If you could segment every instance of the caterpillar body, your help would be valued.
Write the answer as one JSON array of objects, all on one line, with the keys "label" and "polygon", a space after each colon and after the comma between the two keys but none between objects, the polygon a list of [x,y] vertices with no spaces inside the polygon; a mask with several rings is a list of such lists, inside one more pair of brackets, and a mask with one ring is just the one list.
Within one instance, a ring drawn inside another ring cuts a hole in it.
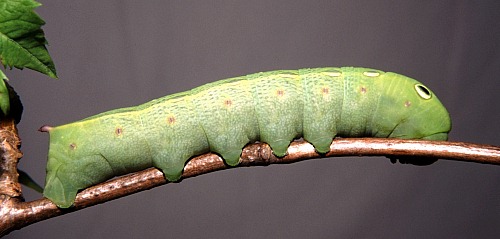
[{"label": "caterpillar body", "polygon": [[450,115],[434,94],[420,82],[400,74],[359,67],[329,67],[263,72],[217,81],[183,92],[159,98],[138,106],[109,111],[72,123],[55,127],[43,127],[50,135],[46,182],[44,195],[62,209],[73,205],[77,191],[117,176],[151,167],[159,168],[168,180],[175,181],[179,179],[185,164],[191,157],[211,151],[221,155],[227,164],[233,166],[238,164],[242,148],[250,142],[259,141],[268,143],[277,157],[284,156],[291,141],[301,137],[312,144],[319,153],[327,153],[334,137],[391,137],[436,140],[446,140],[451,127]]}]

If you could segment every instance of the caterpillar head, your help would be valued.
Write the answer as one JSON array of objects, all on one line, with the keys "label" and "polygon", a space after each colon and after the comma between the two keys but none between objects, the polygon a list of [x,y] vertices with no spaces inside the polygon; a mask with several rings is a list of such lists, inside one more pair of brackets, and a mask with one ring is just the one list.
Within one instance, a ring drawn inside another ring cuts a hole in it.
[{"label": "caterpillar head", "polygon": [[433,92],[427,87],[421,83],[415,80],[405,76],[393,73],[386,73],[388,78],[381,90],[386,92],[381,97],[376,118],[381,130],[380,134],[385,134],[385,137],[396,138],[436,140],[447,140],[449,131],[451,130],[451,120],[448,112]]},{"label": "caterpillar head", "polygon": [[[427,87],[421,83],[408,77],[393,73],[386,73],[392,77],[384,86],[386,94],[383,95],[381,100],[385,103],[378,111],[385,117],[380,117],[380,127],[385,130],[384,134],[391,138],[417,139],[432,140],[447,140],[449,131],[451,130],[451,120],[448,112],[433,92]],[[438,160],[434,158],[427,158],[403,157],[398,159],[402,164],[427,165]],[[396,162],[396,158],[391,158],[392,163]]]},{"label": "caterpillar head", "polygon": [[404,102],[403,106],[408,109],[409,113],[405,117],[400,119],[399,124],[396,126],[391,134],[391,137],[410,138],[433,140],[447,140],[449,131],[451,130],[451,120],[449,114],[446,109],[432,91],[422,84],[418,82],[411,84],[406,84],[410,91]]}]

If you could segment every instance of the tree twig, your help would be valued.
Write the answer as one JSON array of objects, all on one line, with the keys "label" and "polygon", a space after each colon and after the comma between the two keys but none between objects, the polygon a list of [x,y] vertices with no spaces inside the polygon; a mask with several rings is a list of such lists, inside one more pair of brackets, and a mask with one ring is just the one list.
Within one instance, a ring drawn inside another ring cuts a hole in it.
[{"label": "tree twig", "polygon": [[[434,158],[500,165],[500,147],[459,142],[423,141],[417,140],[384,139],[374,138],[346,138],[334,140],[331,146],[331,151],[325,155],[320,155],[316,153],[313,146],[306,142],[293,142],[288,149],[288,154],[282,158],[275,157],[267,143],[253,143],[244,148],[239,167],[250,166],[263,166],[271,164],[281,164],[292,163],[308,159],[345,156],[377,156],[423,158]],[[55,205],[45,198],[29,202],[21,202],[17,200],[10,200],[6,197],[1,198],[2,208],[0,212],[0,236],[33,223],[88,207],[145,190],[168,183],[159,169],[151,168],[142,171],[119,177],[81,191],[77,196],[74,207],[67,209],[59,209]],[[208,153],[191,159],[186,165],[182,177],[184,179],[215,171],[232,168],[224,164],[223,160],[216,154]]]}]

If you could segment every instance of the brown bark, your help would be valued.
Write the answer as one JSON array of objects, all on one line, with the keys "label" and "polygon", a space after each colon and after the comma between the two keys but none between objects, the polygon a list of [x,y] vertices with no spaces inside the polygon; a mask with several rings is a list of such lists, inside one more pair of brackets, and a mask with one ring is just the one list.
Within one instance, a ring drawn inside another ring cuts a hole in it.
[{"label": "brown bark", "polygon": [[[348,138],[344,139],[335,139],[330,148],[332,150],[324,156],[316,153],[313,146],[306,142],[292,142],[285,157],[281,158],[274,156],[269,146],[264,143],[256,143],[246,146],[243,151],[239,167],[248,166],[263,166],[271,164],[278,164],[291,163],[308,159],[345,156],[368,156],[409,157],[414,160],[434,158],[500,165],[500,147],[459,142],[424,141],[416,140],[384,139],[372,138]],[[14,189],[18,186],[12,187],[14,193],[0,195],[0,202],[2,206],[0,210],[0,236],[33,223],[78,210],[145,190],[168,183],[161,172],[153,167],[142,171],[119,177],[81,191],[77,196],[74,207],[67,209],[59,209],[46,198],[28,202],[20,201],[20,190]],[[208,153],[191,159],[185,166],[182,179],[193,177],[203,174],[229,168],[217,154]],[[21,156],[16,153],[14,157]],[[14,185],[16,180],[12,180]]]}]

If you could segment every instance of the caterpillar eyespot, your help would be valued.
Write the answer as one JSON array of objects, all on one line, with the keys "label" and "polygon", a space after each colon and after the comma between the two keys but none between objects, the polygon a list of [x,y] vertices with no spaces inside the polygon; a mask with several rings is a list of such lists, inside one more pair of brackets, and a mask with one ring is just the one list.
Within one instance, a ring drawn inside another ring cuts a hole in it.
[{"label": "caterpillar eyespot", "polygon": [[[228,165],[238,165],[243,146],[251,142],[258,141],[268,143],[277,157],[285,156],[290,141],[301,137],[313,145],[319,153],[327,153],[334,137],[394,137],[419,139],[429,137],[434,140],[446,140],[452,125],[448,113],[437,97],[432,97],[430,90],[416,80],[399,74],[358,67],[328,67],[294,70],[281,70],[251,74],[210,83],[185,92],[163,97],[138,106],[106,112],[72,123],[55,127],[44,126],[39,130],[50,133],[50,141],[44,195],[59,207],[66,208],[73,204],[78,191],[116,176],[151,167],[159,168],[168,180],[175,181],[179,179],[185,164],[190,158],[210,151],[221,155]],[[431,107],[433,114],[420,114],[424,107]],[[418,104],[423,100],[427,104]]]},{"label": "caterpillar eyespot", "polygon": [[429,89],[423,85],[421,84],[415,84],[415,89],[418,94],[421,98],[426,100],[431,98],[432,96],[432,95]]}]

